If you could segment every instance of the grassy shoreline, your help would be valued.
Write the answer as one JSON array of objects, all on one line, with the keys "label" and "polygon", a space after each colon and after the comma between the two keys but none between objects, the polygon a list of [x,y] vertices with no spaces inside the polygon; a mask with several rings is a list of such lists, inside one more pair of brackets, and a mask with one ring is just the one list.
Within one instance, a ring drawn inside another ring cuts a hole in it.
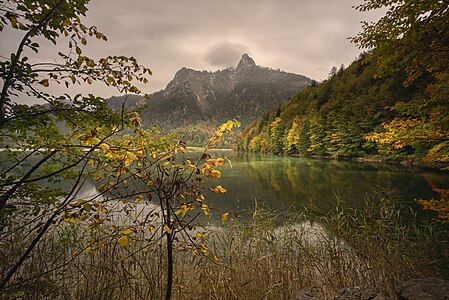
[{"label": "grassy shoreline", "polygon": [[[198,228],[192,231],[195,241],[206,245],[200,252],[186,246],[182,238],[177,241],[174,255],[175,277],[173,299],[291,299],[298,289],[308,290],[326,298],[333,298],[342,288],[354,286],[366,287],[394,298],[394,287],[402,281],[412,278],[430,276],[449,276],[444,268],[449,261],[449,240],[447,226],[436,223],[419,223],[407,207],[402,207],[386,194],[378,193],[367,198],[365,207],[361,209],[343,209],[337,205],[331,212],[316,213],[311,210],[294,213],[289,221],[280,226],[276,224],[277,214],[258,206],[252,213],[249,220],[228,222],[222,227],[210,227]],[[129,246],[123,247],[117,243],[117,233],[113,227],[116,220],[111,219],[109,223],[89,229],[78,224],[73,225],[55,226],[15,277],[5,295],[5,299],[159,299],[163,297],[166,275],[165,252],[158,234],[150,234],[146,228],[139,228],[132,234]],[[15,235],[2,240],[5,252],[1,260],[2,269],[15,259],[26,237]],[[111,215],[111,218],[120,218],[121,226],[133,224],[135,217]]]}]

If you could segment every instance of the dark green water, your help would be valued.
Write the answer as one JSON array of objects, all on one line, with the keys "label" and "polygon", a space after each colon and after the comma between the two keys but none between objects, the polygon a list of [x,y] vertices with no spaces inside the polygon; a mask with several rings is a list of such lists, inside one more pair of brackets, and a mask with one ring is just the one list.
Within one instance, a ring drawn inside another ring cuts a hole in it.
[{"label": "dark green water", "polygon": [[299,208],[312,204],[324,210],[329,210],[335,207],[337,197],[343,201],[345,206],[360,207],[364,203],[367,193],[379,192],[383,191],[394,194],[399,200],[414,204],[416,199],[434,197],[433,188],[449,188],[449,172],[421,169],[381,163],[365,163],[350,161],[280,156],[256,155],[237,153],[230,151],[216,151],[213,155],[229,159],[231,163],[221,167],[222,177],[216,182],[229,190],[225,195],[218,195],[211,199],[212,206],[231,211],[254,207],[255,201],[263,203],[270,208],[283,210],[292,206]]},{"label": "dark green water", "polygon": [[[207,203],[218,211],[239,212],[253,208],[256,202],[274,210],[283,211],[294,207],[300,209],[311,204],[325,211],[335,208],[337,198],[344,202],[344,206],[355,207],[363,206],[367,193],[379,192],[383,191],[394,194],[399,200],[407,202],[419,209],[414,200],[427,199],[437,196],[433,188],[449,188],[449,172],[406,167],[398,165],[379,163],[364,163],[346,160],[335,160],[281,156],[259,155],[216,150],[210,153],[214,157],[222,157],[230,160],[225,165],[220,167],[222,178],[210,180],[209,185],[221,185],[229,191],[225,194],[207,193]],[[96,183],[91,180],[86,180],[77,197],[95,196],[98,192]],[[62,182],[56,186],[66,189],[71,189],[71,182]]]}]

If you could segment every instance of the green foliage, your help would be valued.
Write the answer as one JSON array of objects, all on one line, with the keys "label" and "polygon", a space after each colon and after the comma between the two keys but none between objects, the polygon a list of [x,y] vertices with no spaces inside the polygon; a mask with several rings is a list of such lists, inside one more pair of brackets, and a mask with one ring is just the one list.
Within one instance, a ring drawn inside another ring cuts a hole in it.
[{"label": "green foliage", "polygon": [[[415,94],[413,87],[405,88],[401,83],[405,75],[400,73],[390,77],[374,79],[375,66],[361,59],[353,63],[346,70],[341,70],[329,79],[305,90],[282,105],[279,112],[273,112],[244,131],[238,143],[238,149],[265,152],[342,157],[378,154],[378,148],[374,142],[364,140],[364,136],[376,129],[381,127],[383,122],[392,116],[391,111],[386,107],[394,105],[399,99],[405,99],[408,94]],[[262,150],[263,140],[267,146]]]},{"label": "green foliage", "polygon": [[[447,1],[430,0],[394,1],[368,0],[355,8],[360,11],[387,9],[386,14],[376,23],[364,23],[362,31],[351,40],[359,46],[369,50],[347,68],[332,68],[327,80],[306,90],[284,104],[278,116],[282,121],[275,125],[286,129],[285,137],[274,135],[269,136],[267,152],[279,153],[279,139],[283,139],[284,153],[295,153],[334,156],[350,156],[381,155],[388,159],[410,158],[416,160],[422,159],[426,162],[447,162],[447,142],[449,134],[449,72],[449,50],[448,23],[449,13]],[[294,148],[298,134],[294,120],[299,119],[309,126],[300,129],[303,142]],[[243,139],[249,134],[251,140],[265,129],[257,127],[257,130],[246,130]],[[239,149],[246,150],[244,143],[239,143]]]},{"label": "green foliage", "polygon": [[[418,147],[424,143],[429,147],[435,147],[424,159],[429,162],[444,162],[448,152],[442,151],[443,145],[447,140],[449,135],[449,117],[447,108],[449,104],[449,95],[448,91],[449,81],[449,38],[447,34],[449,27],[447,20],[449,16],[448,5],[447,1],[430,0],[426,1],[389,1],[369,0],[356,8],[361,11],[365,11],[383,8],[388,12],[378,21],[371,24],[365,23],[361,32],[351,40],[362,48],[373,49],[367,59],[378,67],[375,76],[388,76],[402,70],[408,75],[402,84],[409,86],[414,83],[420,90],[420,96],[412,98],[407,102],[398,102],[392,109],[398,114],[396,118],[384,124],[384,131],[369,135],[368,139],[381,143],[388,144],[399,149],[407,146]],[[438,151],[439,155],[432,155]]]},{"label": "green foliage", "polygon": [[[4,83],[1,93],[0,102],[0,125],[4,125],[12,119],[22,117],[16,114],[19,109],[13,98],[25,93],[30,96],[46,101],[51,105],[60,100],[66,100],[67,96],[62,97],[51,95],[45,92],[45,88],[53,84],[63,84],[68,87],[74,84],[100,82],[116,88],[121,92],[140,93],[139,89],[134,85],[133,80],[145,83],[148,81],[147,76],[151,74],[150,70],[138,63],[135,58],[122,56],[109,56],[96,60],[83,55],[82,47],[87,44],[88,38],[94,38],[106,41],[106,36],[98,30],[96,26],[87,26],[82,23],[80,17],[86,15],[88,0],[79,1],[71,0],[33,1],[12,1],[8,0],[2,2],[2,8],[0,18],[0,30],[9,25],[12,29],[24,31],[24,36],[20,42],[16,52],[2,57],[0,61],[0,73]],[[67,54],[59,52],[59,61],[30,63],[25,51],[28,48],[37,53],[39,49],[39,38],[44,38],[55,44],[61,36],[69,38]]]}]

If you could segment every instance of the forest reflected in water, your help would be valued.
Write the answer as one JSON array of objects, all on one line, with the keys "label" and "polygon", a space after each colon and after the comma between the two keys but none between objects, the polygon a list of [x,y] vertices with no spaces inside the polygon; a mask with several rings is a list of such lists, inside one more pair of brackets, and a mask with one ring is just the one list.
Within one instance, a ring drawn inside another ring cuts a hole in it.
[{"label": "forest reflected in water", "polygon": [[[221,185],[228,190],[226,194],[207,193],[207,202],[212,209],[212,215],[219,214],[223,211],[242,213],[255,207],[256,203],[274,211],[280,212],[314,206],[325,212],[335,208],[338,199],[347,207],[362,208],[368,193],[386,193],[394,195],[399,201],[409,203],[412,207],[419,208],[415,200],[432,198],[438,196],[432,189],[439,188],[449,189],[449,172],[436,170],[406,167],[401,165],[369,162],[358,162],[350,160],[337,160],[317,158],[307,158],[243,153],[230,150],[213,150],[209,153],[214,157],[222,157],[226,159],[226,164],[218,168],[223,176],[219,179],[209,179],[207,186]],[[89,198],[99,194],[96,182],[86,178],[76,197],[81,198]],[[72,187],[72,182],[61,182],[57,184],[43,184],[68,190]],[[188,155],[195,157],[198,153],[192,152]]]},{"label": "forest reflected in water", "polygon": [[216,195],[214,199],[210,199],[212,206],[225,210],[240,210],[254,207],[256,202],[262,203],[270,209],[281,210],[313,205],[324,211],[334,208],[338,197],[347,207],[361,207],[364,203],[368,193],[383,192],[395,195],[399,201],[404,201],[414,205],[415,201],[422,198],[426,199],[436,196],[433,188],[449,188],[449,174],[443,171],[405,167],[400,165],[381,163],[359,162],[347,160],[339,160],[251,154],[228,151],[217,151],[212,154],[218,157],[223,157],[231,161],[220,169],[223,177],[219,179],[219,183],[229,190],[225,195]]}]

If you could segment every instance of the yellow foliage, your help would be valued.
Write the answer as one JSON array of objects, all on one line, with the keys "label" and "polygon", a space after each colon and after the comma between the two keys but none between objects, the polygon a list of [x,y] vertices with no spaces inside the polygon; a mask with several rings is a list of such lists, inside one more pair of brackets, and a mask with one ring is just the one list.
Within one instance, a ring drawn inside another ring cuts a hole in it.
[{"label": "yellow foliage", "polygon": [[101,143],[99,146],[99,148],[105,152],[108,152],[109,148],[110,149],[109,145],[105,143]]},{"label": "yellow foliage", "polygon": [[440,200],[431,199],[429,200],[424,200],[422,199],[418,201],[419,204],[423,206],[424,209],[434,211],[438,213],[438,219],[439,219],[444,223],[449,223],[449,190],[447,189],[435,189],[435,191],[439,193],[441,198]]},{"label": "yellow foliage", "polygon": [[186,215],[189,210],[189,208],[187,204],[182,204],[180,208],[181,209],[176,210],[175,213],[176,214],[181,214],[183,218]]},{"label": "yellow foliage", "polygon": [[121,229],[121,234],[124,235],[129,235],[135,232],[137,230],[133,227],[130,226],[126,227],[122,230]]},{"label": "yellow foliage", "polygon": [[215,193],[223,193],[223,194],[227,192],[227,189],[224,188],[220,185],[217,186],[213,188],[210,188],[210,190],[211,190]]},{"label": "yellow foliage", "polygon": [[167,234],[171,235],[172,234],[172,230],[166,223],[164,226],[164,230],[168,233]]},{"label": "yellow foliage", "polygon": [[129,237],[128,235],[124,235],[120,237],[117,241],[118,242],[120,246],[125,247],[129,245]]},{"label": "yellow foliage", "polygon": [[220,220],[223,224],[226,220],[227,221],[229,213],[226,212],[226,213],[221,214],[220,219]]},{"label": "yellow foliage", "polygon": [[139,160],[138,159],[138,157],[133,153],[129,151],[128,150],[125,154],[126,159],[125,160],[125,165],[128,166],[135,161]]},{"label": "yellow foliage", "polygon": [[214,167],[223,165],[225,164],[225,160],[222,158],[218,158],[216,159],[209,159],[205,161],[204,166],[206,169],[210,169]]},{"label": "yellow foliage", "polygon": [[209,208],[208,205],[204,204],[201,205],[201,209],[202,209],[204,214],[207,216],[211,215],[210,214]]},{"label": "yellow foliage", "polygon": [[221,178],[221,172],[217,170],[210,170],[206,175],[206,177],[211,178]]}]

